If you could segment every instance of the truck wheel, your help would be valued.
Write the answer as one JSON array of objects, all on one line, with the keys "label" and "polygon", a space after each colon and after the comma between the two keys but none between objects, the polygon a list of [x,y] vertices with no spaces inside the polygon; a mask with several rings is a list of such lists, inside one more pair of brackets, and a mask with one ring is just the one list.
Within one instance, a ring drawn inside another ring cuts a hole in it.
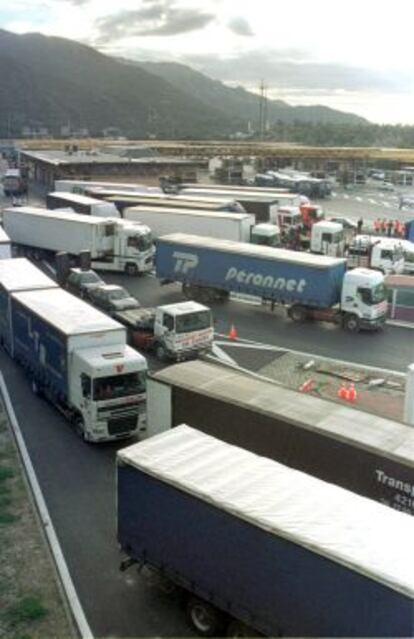
[{"label": "truck wheel", "polygon": [[162,362],[166,360],[167,358],[167,352],[165,348],[162,344],[157,344],[155,348],[155,354],[158,360]]},{"label": "truck wheel", "polygon": [[205,637],[219,636],[221,631],[223,622],[221,613],[214,607],[208,603],[198,598],[191,598],[187,604],[187,616],[191,625],[196,631],[198,635]]},{"label": "truck wheel", "polygon": [[136,264],[132,263],[128,263],[127,265],[126,263],[125,270],[126,274],[130,276],[136,276],[138,273],[138,269]]},{"label": "truck wheel", "polygon": [[350,332],[358,332],[360,329],[360,325],[359,318],[355,315],[352,314],[344,316],[343,325],[344,329]]},{"label": "truck wheel", "polygon": [[295,305],[290,308],[288,312],[289,316],[293,321],[297,322],[301,322],[305,321],[306,317],[306,311],[303,307],[298,305]]},{"label": "truck wheel", "polygon": [[84,424],[82,416],[78,415],[74,417],[73,423],[74,429],[77,435],[84,441],[86,441],[84,426]]},{"label": "truck wheel", "polygon": [[227,637],[258,637],[262,635],[253,629],[240,621],[234,620],[229,624],[227,631]]},{"label": "truck wheel", "polygon": [[189,300],[192,299],[193,295],[193,289],[192,285],[188,284],[189,283],[184,283],[182,286],[182,292],[185,298]]}]

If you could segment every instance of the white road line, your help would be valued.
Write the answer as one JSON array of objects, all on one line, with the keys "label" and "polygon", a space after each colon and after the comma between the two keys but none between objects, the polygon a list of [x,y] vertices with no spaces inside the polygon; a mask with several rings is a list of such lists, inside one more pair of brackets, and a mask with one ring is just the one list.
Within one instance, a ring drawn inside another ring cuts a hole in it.
[{"label": "white road line", "polygon": [[19,451],[27,477],[45,534],[55,561],[56,566],[69,606],[77,626],[80,635],[82,639],[93,639],[94,636],[90,628],[79,600],[73,583],[49,513],[39,484],[14,411],[3,375],[0,371],[0,390],[12,429]]},{"label": "white road line", "polygon": [[[279,351],[282,350],[295,355],[299,355],[311,359],[317,359],[329,362],[333,362],[341,365],[380,372],[406,378],[405,377],[405,373],[391,369],[376,367],[360,364],[350,361],[341,360],[323,356],[318,354],[298,351],[281,347],[276,347],[272,345],[241,338],[238,338],[237,341],[245,344],[246,346],[251,348],[251,345],[259,345],[261,350],[273,351],[277,348]],[[227,337],[224,335],[216,334],[220,337]]]},{"label": "white road line", "polygon": [[368,202],[374,205],[378,205],[379,204],[376,200],[372,199],[368,199]]},{"label": "white road line", "polygon": [[384,200],[383,205],[388,208],[392,208],[392,206],[389,202],[385,202]]},{"label": "white road line", "polygon": [[212,351],[215,357],[222,361],[232,365],[237,366],[237,364],[234,359],[233,359],[219,347],[219,345],[215,342],[212,347]]},{"label": "white road line", "polygon": [[355,199],[356,201],[360,202],[364,201],[362,200],[364,199],[358,196],[356,196]]}]

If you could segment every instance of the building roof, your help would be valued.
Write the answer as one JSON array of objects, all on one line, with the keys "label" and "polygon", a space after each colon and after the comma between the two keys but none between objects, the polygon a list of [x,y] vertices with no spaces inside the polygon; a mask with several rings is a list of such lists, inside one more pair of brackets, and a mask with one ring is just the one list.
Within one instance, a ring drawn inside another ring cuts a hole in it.
[{"label": "building roof", "polygon": [[180,165],[199,164],[199,161],[174,157],[157,157],[131,158],[112,153],[108,153],[97,151],[80,150],[76,152],[69,152],[62,150],[21,150],[21,154],[27,158],[49,164],[55,166],[66,166],[84,164],[92,164],[111,165],[116,164],[129,166],[134,164],[153,165],[166,165],[175,164]]}]

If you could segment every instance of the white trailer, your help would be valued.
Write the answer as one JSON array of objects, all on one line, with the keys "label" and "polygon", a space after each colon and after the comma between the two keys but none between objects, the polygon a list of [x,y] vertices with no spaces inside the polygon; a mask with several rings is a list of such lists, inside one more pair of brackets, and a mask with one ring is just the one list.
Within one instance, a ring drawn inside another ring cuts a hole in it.
[{"label": "white trailer", "polygon": [[47,252],[55,253],[61,251],[77,256],[83,251],[90,251],[93,268],[104,270],[123,271],[132,274],[148,271],[152,268],[153,252],[152,237],[148,227],[122,220],[98,217],[62,211],[50,211],[42,208],[28,207],[14,207],[3,210],[3,225],[18,253],[39,259]]},{"label": "white trailer", "polygon": [[149,226],[154,238],[174,232],[183,232],[205,236],[244,242],[250,242],[252,230],[255,224],[255,219],[254,215],[243,213],[233,213],[221,211],[212,213],[199,210],[191,210],[175,208],[165,208],[137,206],[124,209],[123,215],[124,219],[139,222]]},{"label": "white trailer", "polygon": [[85,194],[86,191],[92,188],[117,189],[124,191],[137,192],[145,191],[149,188],[157,192],[161,192],[161,189],[157,187],[148,187],[144,185],[129,183],[106,182],[102,181],[76,180],[62,179],[64,180],[55,180],[54,185],[55,191],[59,192],[61,191],[80,194]]},{"label": "white trailer", "polygon": [[112,203],[85,196],[80,194],[61,191],[55,192],[47,193],[46,200],[46,207],[51,210],[69,208],[77,213],[102,217],[120,218],[120,214],[116,206]]}]

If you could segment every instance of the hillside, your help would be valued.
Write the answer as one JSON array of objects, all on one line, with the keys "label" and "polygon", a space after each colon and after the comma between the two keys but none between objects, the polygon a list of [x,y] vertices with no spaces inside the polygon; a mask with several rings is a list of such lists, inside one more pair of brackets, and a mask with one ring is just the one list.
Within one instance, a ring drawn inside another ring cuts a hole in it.
[{"label": "hillside", "polygon": [[[133,63],[104,55],[90,47],[65,39],[34,34],[17,35],[0,29],[0,72],[2,80],[0,92],[0,136],[20,136],[25,126],[34,129],[45,128],[53,135],[61,135],[63,126],[75,130],[86,129],[91,136],[101,136],[104,129],[114,127],[124,136],[135,138],[199,138],[220,137],[247,130],[248,122],[257,127],[259,98],[241,88],[230,88],[185,66],[171,63]],[[268,119],[270,123],[280,120],[291,122],[297,120],[357,124],[367,122],[361,118],[322,107],[292,107],[281,101],[268,101]]]},{"label": "hillside", "polygon": [[0,136],[20,134],[22,126],[47,127],[51,133],[59,134],[61,127],[69,124],[73,129],[88,128],[90,135],[100,135],[105,127],[119,127],[124,136],[145,137],[152,133],[162,137],[203,136],[224,134],[241,125],[230,115],[222,113],[175,88],[161,78],[136,66],[126,65],[91,48],[69,40],[36,34],[16,35],[0,30],[0,75],[2,79],[0,95]]},{"label": "hillside", "polygon": [[[194,70],[186,65],[174,63],[139,62],[142,69],[155,74],[169,82],[175,87],[192,95],[213,109],[219,109],[226,113],[232,113],[241,119],[251,121],[253,125],[257,123],[259,116],[259,96],[249,92],[241,87],[231,88],[222,83]],[[281,100],[267,100],[267,114],[270,125],[280,120],[286,123],[298,122],[319,122],[325,124],[347,124],[351,125],[368,124],[367,120],[354,114],[339,111],[323,106],[300,106],[294,107]]]}]

